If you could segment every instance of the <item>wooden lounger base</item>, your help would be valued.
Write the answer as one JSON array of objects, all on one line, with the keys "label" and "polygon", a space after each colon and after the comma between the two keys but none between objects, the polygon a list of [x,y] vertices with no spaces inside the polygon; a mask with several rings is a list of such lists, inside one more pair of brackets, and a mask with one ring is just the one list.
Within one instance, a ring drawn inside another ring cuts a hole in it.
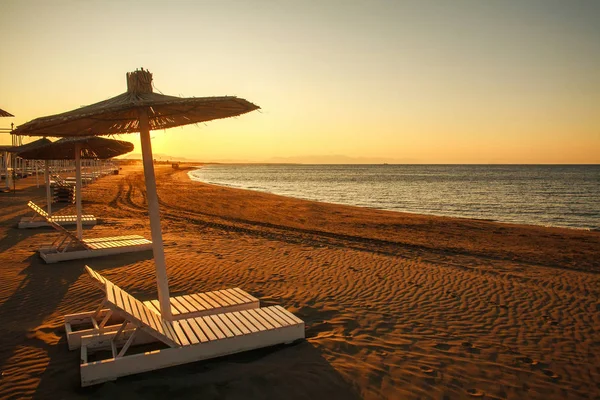
[{"label": "wooden lounger base", "polygon": [[[51,225],[46,221],[37,219],[34,217],[23,217],[20,221],[18,225],[18,229],[25,229],[43,227],[50,227]],[[76,216],[68,215],[63,216],[58,216],[52,217],[49,219],[61,226],[77,225]],[[82,215],[82,226],[94,226],[97,222],[96,218],[92,215]]]},{"label": "wooden lounger base", "polygon": [[[69,351],[81,348],[81,338],[85,336],[94,335],[106,336],[108,341],[114,336],[125,319],[114,314],[110,316],[104,327],[96,329],[92,321],[95,311],[65,315],[65,329]],[[247,293],[238,288],[233,289],[228,289],[215,292],[209,292],[207,294],[236,291],[236,293],[242,292],[248,301],[238,304],[213,306],[212,309],[206,302],[207,309],[188,312],[173,312],[174,320],[199,317],[209,315],[239,311],[256,308],[260,308],[260,301]],[[171,303],[179,303],[183,300],[190,297],[189,295],[184,295],[171,298]],[[109,310],[103,308],[96,317],[96,321],[103,320]],[[157,300],[149,300],[143,302],[148,308],[156,310],[154,304]],[[206,297],[207,293],[199,293],[191,296],[201,296]],[[141,344],[136,336],[135,344]],[[148,343],[156,340],[154,339],[142,343]]]},{"label": "wooden lounger base", "polygon": [[[117,355],[114,349],[112,358],[88,362],[88,350],[92,350],[98,340],[105,340],[100,336],[92,335],[82,337],[80,373],[81,371],[81,386],[86,386],[114,380],[120,377],[203,360],[218,357],[280,344],[288,344],[304,338],[304,322],[298,321],[277,328],[261,329],[243,334],[236,334],[225,338],[203,341],[195,344],[178,347],[174,347],[130,355]],[[239,313],[253,312],[253,310],[247,310]]]},{"label": "wooden lounger base", "polygon": [[70,260],[92,258],[127,253],[152,250],[152,242],[143,244],[126,246],[121,246],[108,248],[88,250],[80,250],[60,252],[55,252],[53,247],[43,247],[39,249],[39,253],[42,258],[47,264]]}]

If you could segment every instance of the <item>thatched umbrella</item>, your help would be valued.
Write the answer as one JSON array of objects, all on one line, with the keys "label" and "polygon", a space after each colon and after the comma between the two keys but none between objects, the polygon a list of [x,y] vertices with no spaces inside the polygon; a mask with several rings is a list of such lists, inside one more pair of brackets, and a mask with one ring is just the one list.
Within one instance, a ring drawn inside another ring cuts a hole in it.
[{"label": "thatched umbrella", "polygon": [[236,116],[258,109],[259,107],[243,99],[231,96],[195,98],[182,98],[153,93],[152,86],[152,74],[142,69],[127,74],[127,92],[107,100],[61,114],[36,119],[17,128],[13,133],[19,135],[68,137],[75,136],[104,135],[139,132],[141,142],[154,256],[155,261],[161,314],[168,320],[172,319],[162,235],[149,130],[163,129],[195,123]]},{"label": "thatched umbrella", "polygon": [[[5,172],[5,180],[7,189],[9,188],[8,165],[8,160],[9,154],[8,156],[9,151],[8,151],[11,146],[0,146],[2,147],[0,150],[3,154],[3,161]],[[13,117],[15,116],[11,114],[4,110],[0,109],[0,117]],[[0,131],[4,131],[4,129],[1,129]]]},{"label": "thatched umbrella", "polygon": [[88,159],[109,159],[130,152],[134,149],[134,145],[129,142],[93,136],[79,137],[63,138],[55,142],[51,142],[46,139],[48,143],[42,146],[37,146],[26,149],[17,153],[21,158],[28,159],[45,160],[48,213],[51,216],[51,203],[49,181],[48,160],[75,160],[76,166],[76,189],[75,193],[76,199],[77,221],[77,235],[80,240],[83,233],[82,228],[81,183],[81,158]]},{"label": "thatched umbrella", "polygon": [[8,171],[9,165],[9,155],[15,154],[18,156],[20,151],[24,151],[37,148],[45,145],[52,142],[46,138],[42,138],[26,144],[19,146],[6,145],[0,146],[0,152],[3,152],[4,167],[5,171],[6,181],[6,186],[9,190],[9,175]]},{"label": "thatched umbrella", "polygon": [[10,113],[4,110],[0,109],[0,117],[13,117],[15,116]]}]

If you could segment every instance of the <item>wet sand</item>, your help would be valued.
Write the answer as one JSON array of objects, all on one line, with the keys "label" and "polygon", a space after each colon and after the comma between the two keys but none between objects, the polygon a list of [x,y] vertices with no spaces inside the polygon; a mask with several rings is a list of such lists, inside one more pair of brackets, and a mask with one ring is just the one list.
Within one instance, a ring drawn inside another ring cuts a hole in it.
[{"label": "wet sand", "polygon": [[[152,252],[45,265],[34,251],[57,237],[52,229],[16,230],[19,217],[29,215],[25,204],[31,199],[44,206],[44,187],[36,188],[34,177],[17,182],[17,194],[0,194],[0,398],[205,398],[279,398],[455,399],[479,397],[495,399],[546,399],[599,398],[600,388],[600,233],[407,214],[305,201],[261,193],[190,182],[185,171],[157,165],[158,187],[171,295],[239,286],[260,299],[262,305],[280,304],[305,320],[307,341],[295,345],[251,352],[124,378],[91,388],[79,388],[79,353],[67,351],[62,315],[94,309],[103,297],[82,270],[87,263],[141,300],[156,297]],[[85,238],[135,233],[150,238],[142,166],[126,166],[118,176],[105,177],[83,189],[84,212],[96,215],[100,224],[84,231]],[[74,213],[72,205],[59,213]]]}]

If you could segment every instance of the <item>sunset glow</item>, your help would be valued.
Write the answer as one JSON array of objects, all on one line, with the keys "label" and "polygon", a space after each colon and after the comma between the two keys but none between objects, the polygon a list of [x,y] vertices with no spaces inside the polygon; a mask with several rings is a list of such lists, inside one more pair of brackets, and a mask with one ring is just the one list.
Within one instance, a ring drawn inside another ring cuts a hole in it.
[{"label": "sunset glow", "polygon": [[[126,90],[125,73],[144,66],[154,74],[154,86],[164,94],[183,96],[236,95],[259,105],[263,109],[237,118],[153,132],[153,148],[158,157],[164,156],[206,161],[242,161],[440,163],[600,163],[600,144],[600,5],[596,2],[499,1],[493,2],[448,2],[346,1],[311,2],[231,1],[128,2],[42,2],[9,0],[2,5],[3,22],[1,28],[5,60],[0,67],[1,108],[13,113],[16,118],[2,118],[0,126],[18,125],[38,117],[62,112],[112,97]],[[139,136],[126,135],[119,138],[132,141],[140,153]],[[2,134],[0,144],[10,143],[10,135]]]}]

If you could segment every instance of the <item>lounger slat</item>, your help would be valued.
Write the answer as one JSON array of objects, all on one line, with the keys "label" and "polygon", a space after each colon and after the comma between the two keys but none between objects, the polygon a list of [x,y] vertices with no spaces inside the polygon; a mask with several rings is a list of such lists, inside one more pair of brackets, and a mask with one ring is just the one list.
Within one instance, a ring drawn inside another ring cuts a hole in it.
[{"label": "lounger slat", "polygon": [[236,297],[230,294],[230,290],[220,290],[218,292],[221,297],[226,298],[229,302],[230,304],[234,305],[238,305],[244,303]]},{"label": "lounger slat", "polygon": [[280,318],[284,319],[288,324],[292,325],[298,323],[295,319],[290,316],[291,314],[284,309],[280,307],[270,307],[271,311],[276,314],[280,316]]},{"label": "lounger slat", "polygon": [[259,330],[255,325],[246,318],[247,316],[242,314],[242,313],[235,311],[237,312],[231,313],[236,317],[237,317],[239,321],[245,325],[251,332],[258,332]]},{"label": "lounger slat", "polygon": [[105,285],[106,285],[106,292],[107,300],[112,303],[116,305],[116,301],[114,296],[114,292],[112,286],[113,286],[111,282],[109,281],[107,281]]},{"label": "lounger slat", "polygon": [[166,330],[162,320],[160,316],[156,314],[151,312],[150,310],[146,308],[144,313],[147,317],[152,327],[162,334],[164,334],[172,338],[174,341],[176,337],[175,332]]},{"label": "lounger slat", "polygon": [[292,313],[288,311],[284,308],[281,306],[278,305],[274,306],[276,309],[286,316],[290,318],[296,323],[304,323],[302,320]]},{"label": "lounger slat", "polygon": [[186,296],[178,296],[177,298],[179,301],[188,311],[190,313],[198,311],[198,309],[187,300]]},{"label": "lounger slat", "polygon": [[207,292],[206,295],[210,297],[212,299],[217,303],[218,303],[220,307],[228,306],[232,305],[229,300],[223,297],[217,292]]},{"label": "lounger slat", "polygon": [[199,303],[206,309],[208,310],[214,308],[211,304],[205,301],[202,297],[197,294],[191,294],[190,296],[196,300]]},{"label": "lounger slat", "polygon": [[220,319],[217,314],[212,314],[214,315],[209,315],[208,318],[212,319],[212,320],[216,326],[217,325],[220,330],[228,337],[232,337],[235,336],[234,334],[224,322],[220,320]]},{"label": "lounger slat", "polygon": [[113,289],[116,302],[116,304],[117,306],[125,311],[124,308],[123,302],[120,291],[117,287],[113,285]]},{"label": "lounger slat", "polygon": [[207,309],[204,307],[198,302],[190,295],[186,295],[184,296],[183,296],[188,303],[192,306],[194,307],[195,311],[203,311]]},{"label": "lounger slat", "polygon": [[222,293],[222,291],[212,291],[214,292],[210,292],[213,297],[213,298],[218,299],[220,304],[222,304],[222,306],[233,306],[237,304],[237,302],[232,300],[227,296]]},{"label": "lounger slat", "polygon": [[121,290],[120,292],[124,309],[130,314],[137,318],[137,319],[141,319],[139,314],[137,311],[130,302],[129,297],[125,295]]},{"label": "lounger slat", "polygon": [[210,309],[211,308],[216,308],[220,307],[219,303],[215,302],[213,299],[206,295],[206,293],[197,293],[198,296],[202,298],[205,302],[211,305]]},{"label": "lounger slat", "polygon": [[248,302],[253,302],[258,300],[258,299],[248,293],[244,291],[238,287],[232,289],[235,293],[240,295],[241,296]]},{"label": "lounger slat", "polygon": [[209,340],[198,324],[194,318],[191,318],[187,320],[187,321],[190,326],[193,330],[196,336],[200,341],[201,342],[208,342]]},{"label": "lounger slat", "polygon": [[227,289],[223,291],[226,292],[227,296],[228,296],[233,299],[240,304],[251,302],[252,301],[247,300],[242,296],[238,294],[235,290],[231,289]]},{"label": "lounger slat", "polygon": [[266,328],[268,329],[272,329],[275,327],[270,323],[258,313],[257,314],[256,310],[252,309],[253,310],[247,310],[249,314],[250,314]]},{"label": "lounger slat", "polygon": [[258,331],[259,331],[270,329],[258,320],[253,315],[248,312],[245,313],[243,313],[243,317],[249,321]]},{"label": "lounger slat", "polygon": [[266,320],[274,327],[277,328],[281,328],[283,325],[273,318],[265,311],[267,309],[263,309],[260,308],[253,310],[259,314]]},{"label": "lounger slat", "polygon": [[155,329],[159,328],[155,321],[151,318],[150,312],[144,306],[144,304],[136,300],[134,300],[133,302],[132,300],[132,305],[135,309],[139,316],[140,320],[154,329]]},{"label": "lounger slat", "polygon": [[160,313],[160,312],[156,307],[153,302],[158,300],[149,300],[151,301],[144,302],[144,306],[145,304],[147,308],[156,313]]},{"label": "lounger slat", "polygon": [[218,339],[217,335],[216,335],[204,320],[204,317],[196,317],[198,318],[194,318],[194,319],[200,328],[205,334],[210,341]]},{"label": "lounger slat", "polygon": [[282,327],[290,325],[290,323],[276,313],[272,308],[268,307],[262,309],[263,312],[267,314],[274,320],[278,322]]},{"label": "lounger slat", "polygon": [[155,317],[159,320],[159,324],[161,324],[161,329],[163,329],[166,335],[170,336],[171,337],[175,340],[177,341],[177,335],[171,322],[165,320],[158,316]]},{"label": "lounger slat", "polygon": [[222,331],[209,316],[204,316],[206,317],[202,317],[205,323],[209,326],[212,331],[217,337],[219,339],[223,339],[228,336],[224,333]]},{"label": "lounger slat", "polygon": [[227,313],[227,317],[231,320],[231,322],[235,324],[238,329],[243,333],[241,334],[247,334],[251,333],[251,331],[243,322],[238,319],[234,312],[230,313]]},{"label": "lounger slat", "polygon": [[168,325],[172,326],[175,332],[176,333],[180,343],[184,346],[190,345],[190,343],[188,339],[180,326],[180,325],[179,321],[174,321]]},{"label": "lounger slat", "polygon": [[241,330],[231,321],[227,313],[223,314],[216,314],[215,316],[219,318],[230,330],[235,336],[241,336],[242,334]]},{"label": "lounger slat", "polygon": [[178,321],[180,326],[183,330],[189,341],[192,345],[196,344],[200,342],[196,335],[185,319]]},{"label": "lounger slat", "polygon": [[187,313],[188,311],[178,300],[177,298],[170,298],[170,302],[172,310],[175,309],[176,312],[174,312],[172,313],[176,315],[182,313]]},{"label": "lounger slat", "polygon": [[178,296],[177,299],[182,306],[187,310],[187,313],[195,312],[196,310],[196,309],[193,305],[188,302],[184,296]]}]

